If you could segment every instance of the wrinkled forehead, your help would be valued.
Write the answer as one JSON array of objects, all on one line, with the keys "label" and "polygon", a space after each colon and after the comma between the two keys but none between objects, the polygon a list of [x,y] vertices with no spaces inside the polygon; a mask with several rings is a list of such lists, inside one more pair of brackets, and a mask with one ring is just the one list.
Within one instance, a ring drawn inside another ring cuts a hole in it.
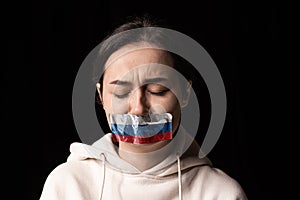
[{"label": "wrinkled forehead", "polygon": [[145,44],[141,45],[128,45],[120,49],[112,54],[109,58],[105,66],[104,82],[109,82],[118,80],[134,82],[139,82],[141,85],[144,81],[151,80],[158,78],[164,79],[170,82],[174,82],[176,77],[173,66],[174,64],[172,56],[167,51]]}]

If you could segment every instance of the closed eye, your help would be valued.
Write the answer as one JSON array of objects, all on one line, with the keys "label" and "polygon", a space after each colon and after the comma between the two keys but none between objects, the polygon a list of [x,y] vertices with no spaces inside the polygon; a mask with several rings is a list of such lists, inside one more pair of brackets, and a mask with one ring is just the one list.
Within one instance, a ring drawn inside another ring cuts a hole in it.
[{"label": "closed eye", "polygon": [[120,99],[127,98],[128,97],[130,92],[122,94],[114,94],[114,96]]},{"label": "closed eye", "polygon": [[160,96],[162,96],[170,90],[168,89],[164,90],[158,91],[150,91],[148,90],[149,93],[153,95]]}]

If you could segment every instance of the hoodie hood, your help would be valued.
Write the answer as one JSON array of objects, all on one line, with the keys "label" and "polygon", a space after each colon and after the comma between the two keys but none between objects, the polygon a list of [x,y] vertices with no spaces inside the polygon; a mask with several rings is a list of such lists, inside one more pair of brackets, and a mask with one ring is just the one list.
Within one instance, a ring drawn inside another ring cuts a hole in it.
[{"label": "hoodie hood", "polygon": [[[179,172],[178,171],[178,167],[175,161],[181,158],[181,171],[192,167],[204,165],[211,165],[209,159],[205,157],[200,159],[198,155],[202,155],[199,146],[190,135],[186,132],[184,128],[180,127],[176,135],[171,142],[162,148],[154,152],[146,153],[142,153],[120,152],[117,146],[114,145],[112,141],[112,134],[109,133],[91,145],[84,144],[76,142],[71,144],[70,149],[71,154],[69,156],[67,160],[68,161],[91,159],[102,160],[100,161],[105,162],[107,166],[115,170],[130,174],[146,174],[160,176],[165,176]],[[140,164],[147,165],[142,167],[136,167]]]}]

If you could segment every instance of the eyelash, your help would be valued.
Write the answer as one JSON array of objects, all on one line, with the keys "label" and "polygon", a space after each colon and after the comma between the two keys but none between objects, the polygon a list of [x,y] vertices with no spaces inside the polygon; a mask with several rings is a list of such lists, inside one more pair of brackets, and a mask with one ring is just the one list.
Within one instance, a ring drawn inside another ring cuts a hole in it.
[{"label": "eyelash", "polygon": [[158,92],[154,92],[148,91],[150,94],[158,96],[162,96],[169,91],[168,88],[167,90],[163,90]]},{"label": "eyelash", "polygon": [[[170,90],[168,88],[167,90],[163,90],[158,92],[152,92],[148,90],[146,91],[148,92],[152,95],[158,96],[162,96]],[[114,96],[120,99],[121,99],[125,98],[129,96],[130,92],[129,93],[121,94],[123,95],[114,94]]]},{"label": "eyelash", "polygon": [[114,96],[120,99],[126,98],[129,94],[130,93],[126,93],[121,95],[115,94],[114,95]]}]

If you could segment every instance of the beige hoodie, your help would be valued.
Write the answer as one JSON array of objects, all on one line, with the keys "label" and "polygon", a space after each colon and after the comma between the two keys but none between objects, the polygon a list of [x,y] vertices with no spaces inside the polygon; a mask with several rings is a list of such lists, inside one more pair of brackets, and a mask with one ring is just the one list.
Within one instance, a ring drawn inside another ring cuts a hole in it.
[{"label": "beige hoodie", "polygon": [[[88,145],[80,143],[75,143],[71,144],[70,149],[71,153],[66,163],[61,164],[50,173],[46,181],[41,195],[40,200],[131,200],[182,200],[215,200],[219,199],[226,200],[247,199],[246,195],[238,183],[220,170],[212,167],[211,162],[206,158],[199,159],[199,147],[188,135],[181,127],[179,132],[168,147],[151,154],[134,154],[127,152],[122,152],[122,159],[111,139],[111,134],[106,135],[92,145]],[[185,147],[188,143],[189,147],[185,152]]]}]

